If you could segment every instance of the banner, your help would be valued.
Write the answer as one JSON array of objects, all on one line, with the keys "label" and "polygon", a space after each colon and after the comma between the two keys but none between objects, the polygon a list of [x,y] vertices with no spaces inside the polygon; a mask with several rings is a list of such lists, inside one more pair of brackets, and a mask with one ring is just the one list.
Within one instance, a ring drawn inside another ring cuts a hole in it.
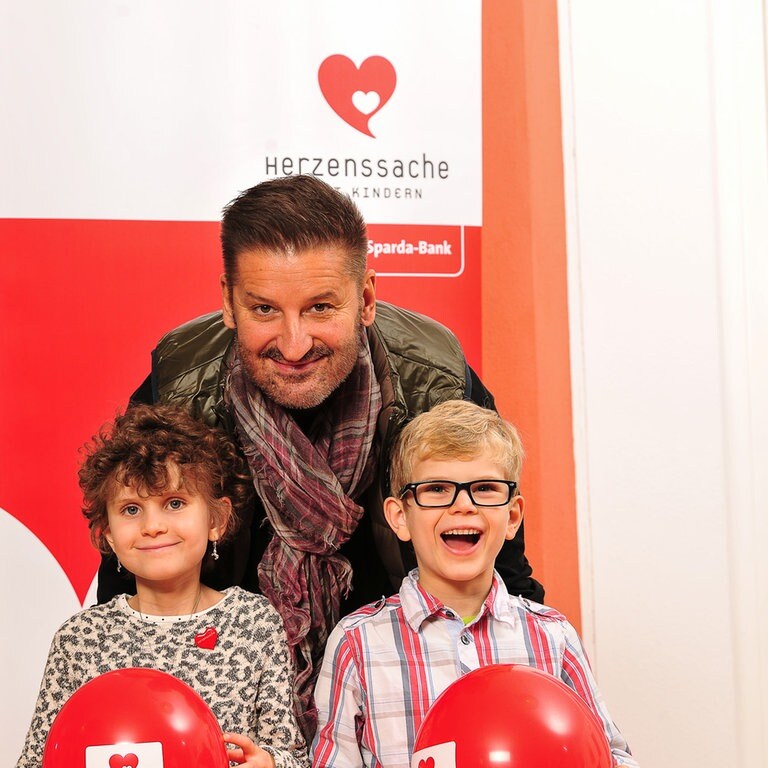
[{"label": "banner", "polygon": [[77,476],[80,446],[124,404],[149,370],[150,351],[164,331],[220,305],[218,227],[221,208],[240,191],[270,177],[310,172],[349,194],[369,222],[369,264],[378,272],[378,296],[433,316],[456,331],[474,367],[480,367],[480,228],[482,223],[481,10],[480,2],[295,2],[291,4],[72,0],[68,3],[11,1],[4,7],[0,41],[7,62],[0,87],[5,114],[0,126],[0,271],[1,442],[0,447],[0,586],[5,614],[16,618],[3,631],[0,652],[3,690],[1,763],[10,765],[19,755],[52,632],[69,614],[93,601],[93,581],[98,562],[81,515]]}]

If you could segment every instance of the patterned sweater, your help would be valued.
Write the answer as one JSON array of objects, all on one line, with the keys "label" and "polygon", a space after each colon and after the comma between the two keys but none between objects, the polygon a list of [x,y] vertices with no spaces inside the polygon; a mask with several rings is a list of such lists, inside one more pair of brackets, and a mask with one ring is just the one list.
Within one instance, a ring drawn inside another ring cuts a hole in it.
[{"label": "patterned sweater", "polygon": [[[86,609],[69,619],[55,634],[49,653],[37,702],[23,751],[15,768],[40,768],[46,738],[54,717],[77,688],[100,674],[129,667],[147,667],[171,673],[195,689],[211,708],[223,730],[245,734],[274,756],[276,768],[307,768],[307,751],[292,710],[293,670],[282,623],[277,613],[264,597],[233,587],[217,605],[189,617],[143,617],[128,605],[126,595],[119,595],[107,603]],[[214,650],[196,647],[194,636],[212,626],[219,632]]]}]

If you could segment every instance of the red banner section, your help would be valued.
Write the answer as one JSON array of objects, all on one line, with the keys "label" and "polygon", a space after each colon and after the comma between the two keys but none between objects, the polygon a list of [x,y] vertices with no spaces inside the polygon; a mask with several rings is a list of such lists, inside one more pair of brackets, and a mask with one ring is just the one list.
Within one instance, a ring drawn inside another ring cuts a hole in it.
[{"label": "red banner section", "polygon": [[[98,564],[81,516],[77,472],[80,447],[127,402],[128,397],[149,371],[150,353],[161,334],[182,322],[221,306],[218,282],[221,266],[217,222],[172,222],[0,219],[0,238],[5,250],[0,265],[0,359],[5,361],[0,392],[0,421],[3,437],[0,449],[0,506],[28,527],[56,557],[82,601]],[[370,226],[371,244],[411,242],[415,253],[390,253],[368,258],[372,266],[383,273],[377,284],[379,297],[434,317],[457,332],[474,366],[479,364],[480,342],[479,228],[465,228],[463,249],[460,227]]]},{"label": "red banner section", "polygon": [[452,329],[460,339],[471,365],[479,372],[481,363],[480,259],[481,227],[370,224],[368,228],[369,238],[368,264],[377,271],[377,297],[430,316]]},{"label": "red banner section", "polygon": [[97,564],[97,554],[89,544],[87,530],[80,513],[80,496],[77,479],[80,448],[125,402],[149,371],[151,350],[162,332],[192,317],[220,306],[218,278],[221,269],[216,223],[52,220],[0,220],[0,238],[4,253],[0,266],[0,359],[5,360],[0,388],[0,421],[3,439],[0,449],[0,506],[30,529],[50,551],[66,573],[81,601],[87,592]]}]

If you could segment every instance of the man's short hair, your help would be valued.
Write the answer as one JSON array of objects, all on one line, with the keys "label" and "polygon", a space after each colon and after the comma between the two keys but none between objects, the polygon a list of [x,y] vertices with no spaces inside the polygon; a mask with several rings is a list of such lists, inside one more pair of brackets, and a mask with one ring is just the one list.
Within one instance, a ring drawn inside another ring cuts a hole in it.
[{"label": "man's short hair", "polygon": [[503,479],[519,481],[524,454],[522,444],[516,428],[504,420],[494,411],[483,408],[469,401],[451,400],[437,405],[429,411],[419,415],[405,427],[397,439],[393,449],[390,468],[391,492],[396,495],[405,484],[412,481],[413,467],[417,462],[427,460],[471,460],[482,454],[498,464],[507,475]]},{"label": "man's short hair", "polygon": [[296,253],[313,248],[330,246],[339,248],[348,254],[349,275],[362,279],[365,272],[368,242],[365,222],[361,213],[349,197],[311,175],[295,175],[266,181],[242,192],[224,208],[221,226],[221,239],[225,276],[230,287],[235,282],[237,267],[237,256],[246,251],[260,249],[279,252]]},{"label": "man's short hair", "polygon": [[142,494],[153,495],[167,492],[174,478],[174,468],[178,470],[178,479],[184,489],[203,495],[214,517],[220,517],[223,507],[218,501],[225,497],[229,498],[234,509],[227,519],[223,539],[236,528],[238,514],[249,502],[253,493],[253,484],[245,461],[231,440],[220,430],[210,427],[183,408],[169,405],[135,405],[117,417],[112,424],[102,428],[85,449],[85,458],[79,472],[79,482],[83,497],[83,513],[89,525],[93,544],[104,553],[111,553],[105,535],[108,524],[108,504],[119,492],[122,486],[131,485]]}]

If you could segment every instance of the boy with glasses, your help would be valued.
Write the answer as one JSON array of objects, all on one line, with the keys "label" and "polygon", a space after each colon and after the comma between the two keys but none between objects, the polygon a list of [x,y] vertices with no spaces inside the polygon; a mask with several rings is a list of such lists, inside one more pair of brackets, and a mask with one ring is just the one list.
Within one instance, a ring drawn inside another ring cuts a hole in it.
[{"label": "boy with glasses", "polygon": [[576,631],[558,611],[509,594],[494,568],[495,558],[506,539],[511,539],[522,522],[524,501],[517,488],[523,453],[517,430],[493,412],[466,401],[448,401],[417,417],[403,431],[392,454],[391,483],[397,494],[385,500],[384,509],[390,526],[401,541],[411,541],[419,567],[406,576],[398,594],[368,606],[344,618],[330,635],[315,693],[320,720],[313,748],[313,768],[408,768],[418,728],[434,699],[460,675],[487,664],[512,663],[534,666],[561,679],[587,702],[603,725],[616,765],[637,766],[621,733],[613,723],[599,693]]}]

